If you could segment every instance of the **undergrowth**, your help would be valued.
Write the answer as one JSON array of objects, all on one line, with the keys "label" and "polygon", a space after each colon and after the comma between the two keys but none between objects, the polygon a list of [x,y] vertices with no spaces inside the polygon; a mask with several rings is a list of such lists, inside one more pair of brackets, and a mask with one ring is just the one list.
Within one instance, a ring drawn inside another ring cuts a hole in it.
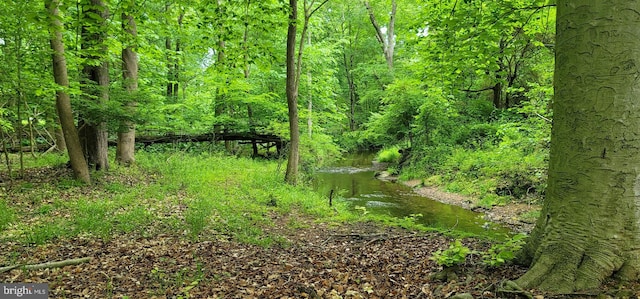
[{"label": "undergrowth", "polygon": [[[227,156],[222,154],[173,151],[151,153],[140,151],[137,155],[137,164],[132,167],[123,167],[114,163],[109,171],[92,174],[94,182],[93,186],[84,186],[71,178],[71,173],[64,164],[50,165],[45,168],[32,167],[30,171],[37,179],[16,180],[1,186],[5,191],[0,197],[0,240],[8,240],[31,244],[44,244],[56,240],[81,237],[98,238],[108,240],[119,234],[129,234],[151,238],[159,234],[178,234],[194,240],[212,239],[224,236],[241,242],[265,246],[277,244],[286,246],[286,240],[270,229],[278,225],[288,229],[295,229],[305,225],[296,217],[308,217],[317,221],[337,223],[368,221],[415,230],[440,230],[450,235],[464,235],[452,230],[426,227],[416,221],[418,215],[399,219],[389,216],[364,213],[352,209],[347,201],[335,198],[331,207],[325,195],[320,194],[309,186],[291,186],[284,182],[284,162],[276,160],[260,160]],[[42,158],[60,164],[60,158]],[[47,177],[52,170],[62,175]],[[274,222],[274,218],[289,219],[284,222]],[[31,165],[43,165],[38,162]]]},{"label": "undergrowth", "polygon": [[17,241],[29,244],[43,244],[54,240],[84,236],[95,237],[107,240],[118,234],[128,233],[148,237],[163,233],[184,234],[191,239],[203,239],[227,236],[243,242],[265,246],[287,243],[279,236],[265,233],[264,229],[274,226],[273,215],[292,215],[303,214],[319,220],[340,222],[358,220],[358,216],[350,212],[345,202],[337,201],[330,207],[326,198],[305,186],[294,187],[284,183],[284,168],[281,161],[257,160],[233,157],[212,153],[191,153],[176,151],[150,153],[141,151],[137,153],[137,165],[132,167],[122,167],[114,163],[109,171],[91,174],[95,183],[91,186],[85,186],[71,178],[71,172],[60,162],[59,155],[52,158],[43,156],[41,161],[29,162],[29,169],[34,176],[47,176],[47,172],[56,171],[65,173],[59,177],[17,179],[1,186],[5,192],[0,195],[0,239]]},{"label": "undergrowth", "polygon": [[475,205],[487,207],[514,202],[539,203],[543,197],[547,186],[546,177],[548,158],[548,129],[546,124],[526,126],[516,122],[498,121],[491,123],[481,124],[458,128],[455,140],[451,142],[415,148],[412,152],[411,161],[402,167],[401,178],[406,179],[421,178],[426,185],[443,187],[447,191],[471,196],[478,199]]}]

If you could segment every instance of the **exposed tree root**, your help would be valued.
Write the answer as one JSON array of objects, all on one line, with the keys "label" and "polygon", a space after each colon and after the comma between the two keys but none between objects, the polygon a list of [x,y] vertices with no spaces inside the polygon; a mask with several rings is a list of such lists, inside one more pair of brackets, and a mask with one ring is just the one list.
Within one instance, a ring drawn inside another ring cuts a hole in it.
[{"label": "exposed tree root", "polygon": [[510,280],[507,280],[502,283],[498,288],[498,293],[501,293],[508,294],[512,297],[521,296],[529,299],[533,299],[534,298],[532,294],[530,292],[526,291],[515,282]]},{"label": "exposed tree root", "polygon": [[616,250],[617,246],[611,244],[607,245],[597,244],[583,250],[576,248],[569,250],[560,246],[547,249],[534,263],[528,272],[514,282],[524,289],[536,289],[550,291],[563,294],[572,294],[579,291],[597,290],[607,278],[612,277],[614,273],[618,271],[618,278],[625,276],[637,277],[637,273],[633,273],[635,261],[625,261],[625,257],[620,256],[619,252],[624,250]]}]

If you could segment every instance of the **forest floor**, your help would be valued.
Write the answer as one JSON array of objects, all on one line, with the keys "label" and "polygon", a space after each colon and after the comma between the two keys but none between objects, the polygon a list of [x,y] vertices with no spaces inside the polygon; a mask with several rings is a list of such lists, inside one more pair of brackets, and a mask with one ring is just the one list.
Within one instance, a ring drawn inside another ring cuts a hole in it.
[{"label": "forest floor", "polygon": [[[513,279],[524,273],[524,267],[506,266],[491,270],[480,265],[479,256],[474,255],[458,270],[457,277],[447,282],[433,279],[432,275],[441,270],[429,257],[438,249],[445,249],[452,240],[435,233],[415,233],[399,229],[385,228],[369,223],[346,225],[333,227],[305,220],[305,227],[292,230],[283,225],[287,222],[283,217],[274,228],[287,240],[287,245],[268,248],[239,243],[221,235],[206,241],[195,241],[181,236],[163,235],[147,238],[125,235],[117,236],[107,241],[95,238],[81,237],[36,247],[26,247],[12,242],[0,245],[3,264],[10,259],[16,263],[53,261],[90,256],[90,262],[61,268],[25,271],[17,269],[0,274],[0,281],[7,283],[49,283],[52,298],[446,298],[456,294],[468,293],[477,298],[511,298],[510,294],[497,291],[504,279]],[[467,238],[462,243],[475,250],[486,250],[489,243]]]},{"label": "forest floor", "polygon": [[[416,232],[398,228],[385,227],[371,222],[344,224],[321,223],[307,216],[292,212],[286,215],[276,214],[269,215],[274,224],[263,229],[268,234],[282,236],[282,241],[268,248],[239,242],[225,234],[213,234],[195,239],[179,232],[153,233],[145,236],[141,234],[116,234],[106,239],[88,235],[82,235],[52,241],[36,246],[16,241],[0,242],[0,267],[15,264],[32,264],[87,257],[91,258],[88,262],[64,267],[35,270],[14,269],[0,274],[0,281],[6,283],[49,283],[51,298],[528,298],[596,298],[597,294],[584,293],[563,297],[535,292],[524,294],[502,290],[504,281],[516,279],[526,271],[525,267],[513,265],[489,268],[481,262],[481,255],[474,253],[446,280],[435,279],[435,275],[443,269],[429,258],[437,251],[447,249],[453,238],[437,233]],[[486,251],[491,245],[490,241],[466,237],[461,242],[476,252]],[[606,289],[610,296],[601,294],[599,298],[616,298],[616,286],[608,285]],[[441,197],[456,197],[442,193]]]}]

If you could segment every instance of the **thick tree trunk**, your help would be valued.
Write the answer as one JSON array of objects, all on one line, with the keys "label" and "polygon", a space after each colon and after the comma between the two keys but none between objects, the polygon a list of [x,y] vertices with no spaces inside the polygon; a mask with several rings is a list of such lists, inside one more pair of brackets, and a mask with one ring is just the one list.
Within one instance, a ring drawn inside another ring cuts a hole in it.
[{"label": "thick tree trunk", "polygon": [[[132,43],[128,45],[122,50],[123,76],[125,88],[129,93],[135,93],[138,88],[138,67],[137,54],[134,50],[134,46],[137,33],[135,21],[132,15],[122,13],[122,25],[123,29],[131,39]],[[118,141],[116,151],[116,161],[124,165],[129,165],[135,162],[135,124],[131,121],[123,121],[120,126],[120,130],[118,133]],[[137,101],[132,101],[126,104],[126,108],[133,113],[137,105]]]},{"label": "thick tree trunk", "polygon": [[59,0],[47,0],[45,3],[49,12],[50,32],[51,35],[50,40],[52,51],[53,69],[55,82],[62,87],[56,91],[56,107],[66,143],[72,169],[76,178],[88,184],[91,183],[88,166],[83,154],[82,149],[74,121],[69,94],[65,90],[69,85],[66,62],[64,55],[64,46],[61,33],[62,27],[58,11]]},{"label": "thick tree trunk", "polygon": [[[83,68],[83,72],[86,80],[85,85],[85,93],[98,102],[98,105],[103,105],[109,99],[109,75],[107,59],[103,56],[107,52],[107,48],[104,42],[106,38],[106,27],[105,21],[108,15],[108,10],[103,0],[90,0],[83,9],[83,14],[85,18],[82,30],[83,45],[83,49],[92,52],[101,54],[89,54]],[[108,155],[108,136],[106,120],[102,119],[101,115],[85,115],[85,119],[80,124],[79,133],[88,163],[97,170],[108,170],[109,166]]]},{"label": "thick tree trunk", "polygon": [[638,280],[640,276],[640,166],[640,87],[637,83],[637,75],[640,71],[640,2],[619,0],[599,1],[559,0],[557,4],[557,30],[554,117],[547,196],[540,218],[523,253],[524,257],[533,262],[531,269],[516,282],[524,288],[534,288],[563,293],[598,288],[605,279],[613,275],[620,280]]},{"label": "thick tree trunk", "polygon": [[290,138],[287,168],[285,176],[285,180],[289,183],[294,185],[297,184],[298,176],[299,152],[300,135],[299,131],[297,102],[298,92],[298,88],[296,74],[296,67],[295,54],[297,27],[297,0],[290,0],[290,9],[288,30],[287,39],[286,66],[286,92],[288,107]]},{"label": "thick tree trunk", "polygon": [[288,25],[286,64],[287,68],[286,91],[289,111],[290,137],[289,157],[285,179],[290,184],[297,184],[299,157],[300,134],[299,129],[299,120],[297,103],[300,77],[302,72],[302,60],[305,42],[309,26],[310,19],[316,11],[330,0],[324,0],[318,4],[315,8],[313,6],[315,1],[304,1],[304,22],[300,40],[298,47],[297,60],[295,51],[297,28],[297,0],[290,0],[290,4],[289,27]]}]

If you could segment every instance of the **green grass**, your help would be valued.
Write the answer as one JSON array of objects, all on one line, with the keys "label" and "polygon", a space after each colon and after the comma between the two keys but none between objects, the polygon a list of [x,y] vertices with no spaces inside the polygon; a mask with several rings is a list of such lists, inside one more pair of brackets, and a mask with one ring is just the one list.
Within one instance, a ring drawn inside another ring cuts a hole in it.
[{"label": "green grass", "polygon": [[2,230],[11,223],[15,220],[16,216],[13,209],[9,207],[9,206],[4,200],[0,200],[0,230]]},{"label": "green grass", "polygon": [[47,182],[16,181],[8,190],[11,201],[0,196],[0,241],[9,240],[32,244],[40,244],[83,236],[108,240],[119,234],[129,234],[150,237],[160,234],[184,235],[193,240],[214,239],[221,235],[227,236],[241,242],[265,246],[277,244],[286,246],[287,240],[275,233],[267,233],[265,229],[274,227],[274,218],[286,217],[287,221],[284,225],[290,229],[304,228],[306,219],[337,224],[346,222],[369,221],[416,230],[435,230],[416,223],[414,218],[397,219],[389,216],[374,215],[353,211],[347,202],[335,197],[332,208],[328,205],[326,195],[320,194],[306,186],[292,186],[284,183],[284,168],[279,162],[230,157],[218,154],[196,154],[180,152],[166,153],[137,152],[137,166],[126,168],[113,164],[111,170],[105,173],[92,173],[95,185],[85,186],[68,177],[54,178]]},{"label": "green grass", "polygon": [[399,151],[399,147],[398,146],[394,146],[392,147],[386,148],[382,150],[377,154],[376,159],[378,162],[387,163],[398,163],[400,159],[401,155]]},{"label": "green grass", "polygon": [[534,223],[540,216],[540,211],[538,210],[534,211],[532,211],[524,213],[519,216],[522,220],[527,222]]},{"label": "green grass", "polygon": [[[193,155],[176,153],[164,155],[145,155],[139,159],[140,165],[150,171],[163,173],[162,184],[167,192],[181,191],[187,194],[186,209],[184,217],[186,227],[191,237],[196,238],[205,236],[212,232],[231,235],[244,242],[267,245],[278,240],[275,236],[266,236],[262,228],[272,225],[269,215],[273,213],[286,214],[294,210],[298,210],[305,214],[320,218],[331,218],[335,212],[319,194],[305,187],[295,187],[285,184],[283,179],[284,175],[277,162],[259,161],[246,158],[235,158],[216,155]],[[346,212],[346,207],[342,209]]]},{"label": "green grass", "polygon": [[189,237],[195,239],[213,238],[217,235],[228,235],[239,241],[266,246],[285,243],[281,236],[266,234],[263,229],[273,226],[272,215],[297,213],[329,221],[343,221],[350,217],[346,204],[337,203],[330,207],[323,196],[304,186],[293,187],[284,183],[284,171],[277,161],[256,161],[251,159],[230,157],[216,154],[160,153],[139,152],[137,166],[128,168],[118,166],[114,163],[107,173],[92,173],[95,186],[86,186],[69,177],[53,178],[47,182],[16,181],[10,188],[12,202],[0,198],[0,239],[15,240],[30,244],[42,244],[58,239],[71,238],[83,235],[107,240],[118,234],[138,234],[151,237],[155,234],[164,233],[181,234],[186,231]]}]

